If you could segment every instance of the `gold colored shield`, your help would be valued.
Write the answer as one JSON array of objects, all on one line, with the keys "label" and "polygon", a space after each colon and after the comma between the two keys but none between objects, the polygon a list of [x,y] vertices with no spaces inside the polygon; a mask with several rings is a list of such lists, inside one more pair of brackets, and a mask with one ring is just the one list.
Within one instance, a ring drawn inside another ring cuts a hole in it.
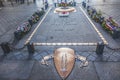
[{"label": "gold colored shield", "polygon": [[54,62],[56,69],[58,73],[61,77],[63,80],[66,79],[71,72],[74,66],[75,60],[75,53],[73,49],[67,48],[59,48],[55,50],[54,55]]}]

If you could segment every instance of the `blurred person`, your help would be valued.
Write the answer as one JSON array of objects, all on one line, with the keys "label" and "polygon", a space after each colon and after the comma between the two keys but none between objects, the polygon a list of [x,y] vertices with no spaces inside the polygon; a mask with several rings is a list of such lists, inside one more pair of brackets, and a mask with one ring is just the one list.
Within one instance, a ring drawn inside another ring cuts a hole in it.
[{"label": "blurred person", "polygon": [[1,7],[5,6],[3,4],[3,2],[4,1],[0,0],[0,7]]},{"label": "blurred person", "polygon": [[12,6],[14,6],[13,1],[14,0],[10,0]]},{"label": "blurred person", "polygon": [[33,0],[34,3],[36,3],[36,0]]}]

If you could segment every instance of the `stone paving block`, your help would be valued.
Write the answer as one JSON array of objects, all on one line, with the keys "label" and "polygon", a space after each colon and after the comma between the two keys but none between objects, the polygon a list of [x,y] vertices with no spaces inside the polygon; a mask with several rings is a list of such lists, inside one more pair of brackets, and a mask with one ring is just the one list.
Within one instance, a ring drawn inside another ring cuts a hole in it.
[{"label": "stone paving block", "polygon": [[116,61],[120,61],[120,53],[119,52],[115,52],[110,56],[109,60]]},{"label": "stone paving block", "polygon": [[27,51],[20,51],[18,52],[11,52],[3,59],[8,60],[26,60],[28,57],[28,53],[25,52]]},{"label": "stone paving block", "polygon": [[30,80],[61,80],[61,79],[57,73],[55,69],[54,65],[52,61],[50,61],[48,66],[44,65],[41,65],[40,60],[38,63],[36,60],[36,62],[31,73],[31,75],[29,79]]},{"label": "stone paving block", "polygon": [[[3,58],[6,59],[12,59],[13,60],[17,58],[15,57],[14,53],[8,53],[10,54],[6,54],[8,55]],[[18,55],[17,54],[17,56],[18,56]]]},{"label": "stone paving block", "polygon": [[95,61],[108,61],[110,55],[107,55],[109,56],[102,54],[104,55],[99,55],[97,56]]},{"label": "stone paving block", "polygon": [[120,80],[120,62],[95,62],[95,65],[97,73],[100,79],[101,80]]},{"label": "stone paving block", "polygon": [[[36,11],[37,11],[38,7],[38,6],[34,5],[36,4],[27,5],[23,4],[25,5],[21,5],[18,7],[19,6],[9,7],[4,7],[0,12],[0,34],[1,38],[0,36],[0,42],[5,41],[10,41],[13,37],[13,33],[17,27],[19,25],[25,21]],[[39,7],[40,8],[40,5]]]},{"label": "stone paving block", "polygon": [[43,56],[42,57],[40,53],[35,53],[33,56],[34,59],[36,60],[40,60]]},{"label": "stone paving block", "polygon": [[[49,64],[48,66],[42,65],[41,66],[40,62],[36,62],[36,64],[34,66],[32,73],[30,77],[30,80],[34,80],[32,79],[37,80],[61,80],[61,79],[56,70],[52,59],[51,61],[50,59]],[[80,64],[78,60],[76,63],[75,61],[75,65],[73,69],[73,70],[66,80],[98,80],[98,77],[95,70],[94,65],[92,62],[89,62],[89,65],[86,67],[80,68],[79,65],[80,67],[79,63]]]},{"label": "stone paving block", "polygon": [[35,61],[3,61],[5,62],[0,62],[0,80],[2,79],[3,80],[5,79],[10,80],[27,80],[29,78],[34,62]]},{"label": "stone paving block", "polygon": [[84,52],[76,51],[76,53],[82,56],[86,57],[90,55],[90,53],[88,52]]},{"label": "stone paving block", "polygon": [[95,61],[96,59],[97,58],[92,55],[89,55],[87,59],[87,60],[91,61]]},{"label": "stone paving block", "polygon": [[89,62],[88,66],[86,67],[80,68],[80,63],[78,60],[76,63],[75,61],[75,65],[73,69],[73,70],[69,76],[67,80],[99,80],[95,70],[93,62]]}]

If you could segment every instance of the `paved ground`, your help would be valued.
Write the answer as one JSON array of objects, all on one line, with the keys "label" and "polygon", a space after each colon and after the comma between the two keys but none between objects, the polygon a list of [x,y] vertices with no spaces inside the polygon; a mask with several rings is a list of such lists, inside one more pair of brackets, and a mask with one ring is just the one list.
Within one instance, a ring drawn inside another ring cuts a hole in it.
[{"label": "paved ground", "polygon": [[53,9],[49,12],[47,16],[43,22],[35,33],[31,40],[29,41],[32,42],[39,42],[43,43],[46,42],[50,43],[48,42],[54,43],[54,42],[56,43],[71,42],[87,43],[88,42],[98,42],[102,41],[99,37],[97,33],[96,33],[94,29],[85,16],[82,12],[79,7],[76,7],[77,12],[71,13],[70,13],[69,17],[59,17],[58,14],[54,14],[54,9]]},{"label": "paved ground", "polygon": [[[8,42],[12,43],[14,39],[14,35],[13,34],[17,27],[18,26],[29,18],[30,18],[33,13],[39,9],[41,9],[41,7],[43,7],[42,3],[43,2],[38,0],[36,4],[32,3],[31,3],[28,5],[27,3],[23,4],[14,4],[14,6],[11,6],[9,2],[4,3],[5,7],[2,7],[1,11],[0,9],[0,43],[4,42]],[[0,47],[0,52],[2,51]]]},{"label": "paved ground", "polygon": [[[27,4],[23,4],[19,5],[21,4],[17,5],[17,4],[13,7],[9,5],[8,7],[9,2],[8,4],[6,3],[5,7],[3,7],[0,11],[0,43],[4,41],[9,41],[13,40],[13,33],[17,27],[19,25],[28,19],[33,13],[39,9],[41,9],[42,5],[40,7],[39,5],[41,4],[37,5],[39,4],[34,4],[32,3],[28,5]],[[40,0],[39,2],[41,2]]]},{"label": "paved ground", "polygon": [[[78,60],[76,60],[73,70],[67,79],[68,80],[119,80],[120,78],[120,52],[118,51],[108,50],[110,49],[105,48],[104,53],[103,55],[97,55],[95,52],[96,46],[35,46],[35,48],[36,50],[34,55],[33,55],[31,60],[27,60],[28,56],[28,53],[27,48],[22,49],[24,50],[18,51],[16,51],[9,53],[6,57],[0,56],[0,80],[61,80],[55,69],[53,61],[53,59],[50,59],[48,62],[49,66],[43,65],[40,62],[43,57],[49,54],[52,54],[56,48],[63,47],[69,47],[75,50],[77,52],[75,53],[85,57],[86,57],[89,62],[89,65],[86,67],[80,68],[80,63],[82,63]],[[40,27],[35,34],[31,40],[31,42],[58,42],[56,41],[62,42],[66,41],[67,42],[73,42],[74,40],[77,42],[82,42],[95,41],[93,42],[101,41],[101,40],[94,30],[91,25],[88,26],[87,24],[90,24],[83,14],[79,9],[77,6],[76,8],[78,12],[74,13],[71,13],[69,17],[67,18],[59,18],[56,13],[53,17],[53,10],[51,10],[43,22]],[[118,45],[119,39],[116,40],[112,39],[110,35],[103,30],[102,29],[99,24],[98,24],[94,22],[94,23],[99,30],[101,32],[112,47],[120,47],[119,43]],[[17,46],[21,46],[22,43],[23,45],[25,41],[29,36],[30,35],[29,33],[26,37],[21,40]],[[66,19],[69,21],[73,18],[72,23],[68,23],[66,26],[65,22],[67,22]],[[58,36],[62,39],[58,39],[57,34],[59,34]],[[74,29],[73,23],[75,26],[76,24],[76,28]],[[107,9],[112,9],[110,8],[112,7],[107,7]],[[118,7],[116,8],[111,8],[114,9],[120,8]],[[59,22],[63,23],[64,24],[59,24]],[[57,25],[57,28],[55,28],[55,25]],[[45,25],[46,22],[45,21],[49,22],[46,24]],[[68,37],[61,36],[64,35]],[[120,13],[116,13],[116,15],[118,14]],[[75,16],[76,18],[72,17]],[[37,25],[38,24],[34,25],[37,26]],[[87,32],[87,33],[85,32],[86,30]],[[100,4],[95,4],[98,5]],[[32,4],[31,7],[33,6]],[[110,13],[105,13],[108,14]],[[77,22],[78,24],[75,23]],[[84,25],[85,27],[82,26]],[[67,35],[70,34],[72,35]],[[65,24],[65,28],[64,26]]]},{"label": "paved ground", "polygon": [[[55,80],[61,80],[55,69],[54,65],[52,61],[50,61],[48,66],[42,65],[41,65],[40,61],[23,61],[25,62],[21,61],[3,61],[5,62],[0,63],[1,67],[0,65],[0,79],[3,80],[52,80],[50,79]],[[75,65],[73,69],[73,70],[69,76],[66,80],[74,80],[72,79],[76,80],[80,79],[85,80],[119,80],[120,76],[120,67],[119,69],[120,65],[120,62],[89,62],[89,65],[86,67],[80,68],[80,63],[78,60],[76,63],[75,61]]]}]

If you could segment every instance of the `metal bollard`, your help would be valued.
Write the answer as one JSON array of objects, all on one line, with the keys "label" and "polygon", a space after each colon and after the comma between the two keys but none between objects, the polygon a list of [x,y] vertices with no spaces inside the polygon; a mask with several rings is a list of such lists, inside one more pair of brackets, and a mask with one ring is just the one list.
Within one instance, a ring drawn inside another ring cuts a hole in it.
[{"label": "metal bollard", "polygon": [[33,43],[28,43],[27,46],[28,52],[29,54],[34,53],[34,47]]},{"label": "metal bollard", "polygon": [[28,59],[32,59],[31,58],[35,51],[33,43],[28,43],[27,46],[28,51],[29,55]]},{"label": "metal bollard", "polygon": [[48,7],[48,2],[45,2],[45,11]]},{"label": "metal bollard", "polygon": [[1,42],[1,47],[3,51],[5,56],[9,53],[10,53],[10,49],[9,44],[8,42],[3,42],[2,44]]},{"label": "metal bollard", "polygon": [[76,2],[73,2],[73,6],[76,6]]},{"label": "metal bollard", "polygon": [[54,7],[56,7],[56,3],[54,3]]},{"label": "metal bollard", "polygon": [[97,45],[96,50],[96,54],[101,55],[102,55],[104,50],[104,46],[105,46],[103,42],[99,42]]}]

